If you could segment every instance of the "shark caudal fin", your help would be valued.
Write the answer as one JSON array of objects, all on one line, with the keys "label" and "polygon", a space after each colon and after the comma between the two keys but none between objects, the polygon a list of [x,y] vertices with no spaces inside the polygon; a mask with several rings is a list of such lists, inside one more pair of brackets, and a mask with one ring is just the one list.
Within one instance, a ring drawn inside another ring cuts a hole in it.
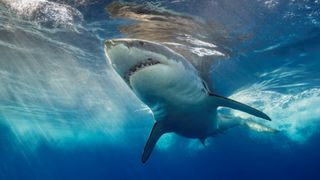
[{"label": "shark caudal fin", "polygon": [[243,122],[243,125],[250,129],[251,130],[258,132],[269,133],[275,133],[280,132],[280,131],[267,126],[256,122],[251,120],[247,120]]},{"label": "shark caudal fin", "polygon": [[211,93],[209,93],[209,96],[213,98],[215,104],[219,106],[227,107],[241,111],[245,112],[254,116],[258,117],[271,121],[271,118],[269,117],[264,113],[256,109],[249,106],[236,101],[228,98]]},{"label": "shark caudal fin", "polygon": [[142,159],[141,159],[144,164],[147,161],[151,154],[156,144],[159,139],[164,133],[164,131],[162,129],[161,123],[157,122],[156,122],[153,127],[150,134],[148,139],[144,148],[144,153],[143,151]]}]

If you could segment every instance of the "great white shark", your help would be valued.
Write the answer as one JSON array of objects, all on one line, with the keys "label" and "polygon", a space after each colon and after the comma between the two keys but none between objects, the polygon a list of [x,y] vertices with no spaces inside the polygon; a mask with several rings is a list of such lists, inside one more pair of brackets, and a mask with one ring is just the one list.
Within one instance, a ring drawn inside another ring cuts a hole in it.
[{"label": "great white shark", "polygon": [[166,46],[162,44],[150,41],[138,39],[114,39],[105,41],[105,53],[112,67],[115,71],[126,83],[138,98],[151,109],[155,122],[145,146],[142,158],[143,164],[147,161],[160,137],[166,133],[174,133],[189,138],[197,138],[204,144],[206,138],[214,136],[232,127],[242,124],[257,130],[269,131],[273,131],[272,129],[251,121],[244,121],[233,117],[219,116],[217,113],[217,107],[226,107],[241,111],[260,118],[271,121],[270,117],[264,113],[254,108],[210,91],[205,82],[199,75],[199,73],[187,59]]}]

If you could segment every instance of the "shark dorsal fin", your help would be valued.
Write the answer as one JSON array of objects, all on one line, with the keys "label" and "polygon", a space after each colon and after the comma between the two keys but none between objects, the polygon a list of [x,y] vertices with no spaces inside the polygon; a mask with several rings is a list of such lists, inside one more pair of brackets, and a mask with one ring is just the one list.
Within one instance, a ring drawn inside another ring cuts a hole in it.
[{"label": "shark dorsal fin", "polygon": [[269,116],[262,112],[254,108],[244,104],[228,98],[214,94],[214,93],[209,92],[208,95],[214,98],[214,103],[218,106],[228,107],[234,109],[245,112],[254,116],[258,117],[271,121],[271,119]]},{"label": "shark dorsal fin", "polygon": [[159,139],[164,133],[164,132],[162,128],[162,123],[160,122],[156,122],[153,127],[150,134],[145,146],[144,151],[142,157],[142,162],[145,163],[147,161],[151,154],[156,144]]}]

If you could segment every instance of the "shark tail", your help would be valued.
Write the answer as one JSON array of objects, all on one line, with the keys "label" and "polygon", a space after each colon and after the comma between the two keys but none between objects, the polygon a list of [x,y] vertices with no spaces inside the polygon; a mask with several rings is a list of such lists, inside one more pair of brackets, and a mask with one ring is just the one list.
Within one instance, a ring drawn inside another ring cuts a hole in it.
[{"label": "shark tail", "polygon": [[218,118],[219,122],[219,129],[224,132],[224,131],[237,126],[241,126],[246,127],[251,130],[258,132],[269,133],[275,133],[280,131],[275,129],[274,129],[261,123],[255,122],[254,120],[248,119],[244,119],[233,117],[235,116],[223,115],[219,114]]},{"label": "shark tail", "polygon": [[260,123],[258,123],[252,120],[246,120],[244,121],[243,121],[242,125],[243,125],[251,130],[258,132],[269,133],[276,133],[281,131],[272,128]]}]

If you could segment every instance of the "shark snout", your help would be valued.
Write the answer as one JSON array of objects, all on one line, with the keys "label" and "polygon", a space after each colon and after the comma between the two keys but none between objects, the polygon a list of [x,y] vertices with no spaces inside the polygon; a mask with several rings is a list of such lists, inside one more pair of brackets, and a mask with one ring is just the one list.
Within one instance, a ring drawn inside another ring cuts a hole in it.
[{"label": "shark snout", "polygon": [[128,81],[128,78],[139,70],[148,66],[154,65],[159,63],[159,61],[155,60],[154,60],[148,56],[146,56],[147,51],[140,51],[141,42],[140,40],[126,39],[122,38],[124,39],[114,39],[106,40],[104,44],[105,48],[105,52],[111,66],[120,76]]},{"label": "shark snout", "polygon": [[112,48],[115,44],[113,40],[106,40],[105,43],[105,48],[110,49],[108,48]]},{"label": "shark snout", "polygon": [[125,48],[129,48],[133,46],[134,46],[134,42],[132,40],[128,39],[112,39],[110,40],[106,40],[105,43],[105,47],[108,51],[109,48],[109,50],[116,46],[121,45],[127,47]]}]

